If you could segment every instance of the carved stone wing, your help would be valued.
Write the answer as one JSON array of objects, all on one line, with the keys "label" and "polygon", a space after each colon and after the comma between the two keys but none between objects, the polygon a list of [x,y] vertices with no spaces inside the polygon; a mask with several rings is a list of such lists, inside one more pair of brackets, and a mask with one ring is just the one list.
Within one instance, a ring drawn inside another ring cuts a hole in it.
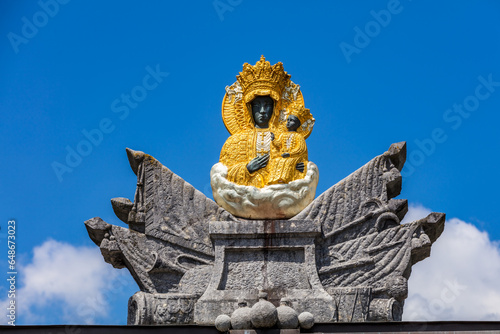
[{"label": "carved stone wing", "polygon": [[117,268],[127,267],[143,292],[165,292],[175,290],[184,273],[195,266],[213,264],[213,251],[208,229],[208,221],[233,221],[234,217],[151,156],[141,152],[127,149],[128,158],[133,171],[137,176],[137,185],[134,202],[124,198],[116,198],[111,200],[113,208],[118,218],[128,224],[128,228],[110,225],[96,217],[85,222],[90,237],[100,247],[105,260]]},{"label": "carved stone wing", "polygon": [[208,221],[219,221],[236,220],[233,216],[180,177],[172,172],[153,157],[142,152],[126,149],[131,167],[138,178],[134,204],[128,216],[128,224],[137,227],[144,225],[144,234],[151,236],[191,249],[211,255],[213,254],[211,242],[208,232]]},{"label": "carved stone wing", "polygon": [[[389,204],[389,200],[400,194],[402,179],[400,173],[406,158],[406,142],[399,142],[391,145],[388,151],[381,155],[376,157],[359,169],[323,193],[299,214],[292,219],[297,220],[315,220],[324,221],[323,230],[326,236],[349,227],[347,225],[373,211]],[[407,200],[398,200],[397,203],[392,200],[393,209],[400,219],[407,213]]]},{"label": "carved stone wing", "polygon": [[[347,293],[354,288],[369,294],[371,299],[375,300],[374,306],[380,301],[380,305],[397,302],[401,309],[407,294],[407,282],[413,264],[429,256],[431,244],[438,238],[444,228],[445,215],[441,213],[433,213],[423,219],[402,226],[400,222],[408,210],[407,201],[403,199],[391,199],[400,193],[402,180],[400,172],[406,159],[406,142],[392,144],[388,151],[377,157],[323,193],[292,220],[315,220],[320,222],[322,227],[322,236],[317,245],[317,267],[320,279],[326,290],[333,296]],[[396,316],[400,316],[402,312],[395,311]],[[376,320],[376,315],[370,316]]]}]

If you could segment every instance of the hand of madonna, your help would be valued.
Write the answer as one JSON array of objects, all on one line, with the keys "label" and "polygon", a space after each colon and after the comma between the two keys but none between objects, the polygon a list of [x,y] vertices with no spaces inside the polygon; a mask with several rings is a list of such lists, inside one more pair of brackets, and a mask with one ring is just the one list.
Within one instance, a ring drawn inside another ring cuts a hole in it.
[{"label": "hand of madonna", "polygon": [[247,169],[249,173],[253,173],[258,170],[263,168],[266,167],[269,161],[270,156],[271,155],[267,154],[260,157],[257,157],[251,160],[247,165]]}]

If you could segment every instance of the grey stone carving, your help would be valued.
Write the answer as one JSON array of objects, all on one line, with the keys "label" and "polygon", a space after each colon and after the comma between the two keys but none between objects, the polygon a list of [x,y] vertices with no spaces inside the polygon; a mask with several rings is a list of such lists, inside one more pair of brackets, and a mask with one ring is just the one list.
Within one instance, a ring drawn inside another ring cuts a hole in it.
[{"label": "grey stone carving", "polygon": [[311,313],[307,312],[302,312],[298,317],[298,319],[300,326],[301,327],[305,329],[309,329],[313,327],[315,322],[314,316]]},{"label": "grey stone carving", "polygon": [[290,307],[291,303],[289,299],[285,297],[281,299],[279,308],[277,306],[277,313],[278,319],[277,324],[279,328],[288,329],[298,328],[299,322],[297,313],[294,309]]},{"label": "grey stone carving", "polygon": [[267,295],[267,306],[270,302],[278,306],[281,299],[287,297],[292,303],[297,313],[313,310],[318,322],[329,322],[334,316],[333,298],[323,289],[318,275],[315,258],[315,239],[321,237],[321,227],[318,221],[291,221],[283,220],[251,221],[241,222],[210,222],[210,234],[214,242],[215,256],[214,270],[207,288],[196,304],[195,311],[195,319],[202,323],[210,323],[216,314],[231,314],[238,299],[243,299],[252,305],[257,304],[260,291],[265,291]]},{"label": "grey stone carving", "polygon": [[238,300],[238,309],[235,310],[231,316],[231,320],[230,327],[234,329],[245,329],[252,328],[251,313],[251,309],[247,306],[247,302],[242,299]]},{"label": "grey stone carving", "polygon": [[193,313],[194,305],[197,299],[196,297],[190,294],[172,293],[159,293],[151,294],[140,291],[133,295],[130,299],[128,305],[128,324],[138,323],[143,324],[189,324],[193,323]]},{"label": "grey stone carving", "polygon": [[222,331],[273,326],[284,329],[309,328],[315,323],[337,322],[400,321],[408,291],[407,282],[413,264],[429,256],[431,245],[443,231],[445,214],[433,213],[422,219],[406,224],[400,224],[408,208],[406,199],[394,199],[401,191],[401,171],[406,157],[406,143],[396,143],[383,153],[326,191],[294,217],[284,220],[251,220],[234,217],[152,157],[144,153],[127,149],[130,164],[137,177],[137,187],[133,202],[123,197],[110,200],[117,217],[129,226],[110,225],[97,217],[84,222],[90,237],[100,248],[105,261],[117,268],[127,268],[141,289],[129,299],[128,324],[189,324],[214,325]]},{"label": "grey stone carving", "polygon": [[251,322],[254,328],[271,328],[277,323],[278,319],[278,314],[277,309],[271,302],[267,301],[267,293],[261,292],[259,295],[259,301],[253,305],[250,312]]},{"label": "grey stone carving", "polygon": [[231,327],[231,318],[227,315],[223,314],[218,316],[215,321],[215,327],[221,332],[227,332]]}]

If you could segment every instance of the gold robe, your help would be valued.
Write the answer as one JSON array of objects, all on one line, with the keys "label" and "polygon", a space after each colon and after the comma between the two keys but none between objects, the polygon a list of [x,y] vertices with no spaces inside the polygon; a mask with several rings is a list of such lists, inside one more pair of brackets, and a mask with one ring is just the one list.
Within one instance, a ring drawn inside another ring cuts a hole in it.
[{"label": "gold robe", "polygon": [[272,161],[271,144],[271,134],[270,129],[255,129],[244,130],[233,135],[227,139],[222,149],[220,157],[220,162],[224,164],[228,169],[228,174],[227,179],[231,182],[241,185],[253,186],[261,188],[267,185],[269,174],[269,167],[270,163],[264,168],[258,170],[253,173],[248,173],[247,165],[252,159],[265,154],[271,154]]},{"label": "gold robe", "polygon": [[[295,180],[303,178],[306,174],[308,155],[307,148],[304,137],[300,134],[296,132],[286,132],[281,134],[277,140],[273,141],[273,145],[280,149],[275,158],[271,160],[269,167],[271,175],[268,180],[268,184],[277,184],[288,183]],[[301,162],[304,162],[304,172],[301,172],[296,169],[296,165]],[[291,155],[286,158],[282,157],[282,153],[288,153]]]}]

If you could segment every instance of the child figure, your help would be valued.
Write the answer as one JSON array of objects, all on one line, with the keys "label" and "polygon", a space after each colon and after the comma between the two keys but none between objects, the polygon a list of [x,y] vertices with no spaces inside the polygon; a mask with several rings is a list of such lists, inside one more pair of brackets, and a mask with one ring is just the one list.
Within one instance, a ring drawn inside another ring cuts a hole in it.
[{"label": "child figure", "polygon": [[303,135],[297,131],[309,113],[309,110],[300,105],[291,110],[287,118],[286,127],[288,131],[280,134],[278,138],[274,138],[272,143],[278,150],[278,157],[272,159],[270,169],[271,173],[268,184],[275,184],[288,183],[294,180],[303,178],[305,176],[308,157],[307,147]]}]

